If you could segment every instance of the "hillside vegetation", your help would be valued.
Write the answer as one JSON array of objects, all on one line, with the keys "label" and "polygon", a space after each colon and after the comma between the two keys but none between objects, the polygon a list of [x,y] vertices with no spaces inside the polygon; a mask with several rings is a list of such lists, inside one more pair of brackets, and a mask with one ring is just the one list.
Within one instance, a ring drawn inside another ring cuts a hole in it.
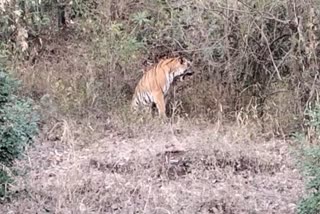
[{"label": "hillside vegetation", "polygon": [[203,115],[207,118],[232,118],[244,122],[253,119],[259,121],[264,128],[273,130],[279,133],[296,131],[303,118],[303,110],[317,98],[318,85],[318,30],[317,1],[298,2],[292,1],[182,1],[125,1],[99,1],[83,0],[81,1],[54,3],[50,1],[20,1],[19,6],[12,2],[2,12],[1,28],[2,58],[8,57],[14,69],[23,80],[30,94],[39,98],[49,97],[56,102],[60,110],[70,113],[87,114],[91,109],[107,112],[119,110],[125,111],[122,106],[127,102],[138,79],[151,63],[155,63],[164,56],[183,55],[193,61],[193,68],[198,74],[186,83],[177,85],[175,92],[179,99],[172,99],[176,114],[194,116]]}]

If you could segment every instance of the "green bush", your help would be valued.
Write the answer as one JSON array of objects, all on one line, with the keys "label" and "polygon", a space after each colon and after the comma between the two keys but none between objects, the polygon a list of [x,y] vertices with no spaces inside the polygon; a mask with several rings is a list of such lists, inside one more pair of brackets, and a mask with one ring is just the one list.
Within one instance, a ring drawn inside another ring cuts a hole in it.
[{"label": "green bush", "polygon": [[9,102],[9,101],[14,99],[14,93],[17,89],[18,85],[18,81],[13,80],[15,79],[10,78],[8,74],[2,70],[0,70],[0,108],[3,108],[4,105]]},{"label": "green bush", "polygon": [[[9,190],[8,185],[9,184],[13,182],[13,180],[5,170],[1,169],[0,170],[0,199],[4,197],[5,196],[7,191]],[[1,203],[1,199],[0,201]]]},{"label": "green bush", "polygon": [[5,105],[0,110],[0,125],[1,123],[0,132],[0,162],[5,164],[9,164],[16,158],[17,158],[27,144],[31,142],[32,136],[36,135],[37,129],[37,115],[35,115],[33,111],[31,102],[28,100],[15,100]]},{"label": "green bush", "polygon": [[[301,201],[298,208],[298,214],[316,214],[320,213],[320,146],[316,145],[312,146],[302,145],[301,154],[301,163],[306,176],[308,177],[307,189],[309,193],[306,198]],[[308,119],[306,125],[308,125],[311,129],[315,130],[314,137],[319,139],[320,133],[320,106],[318,103],[314,108],[310,108],[306,111],[306,115]]]},{"label": "green bush", "polygon": [[311,178],[308,182],[307,185],[307,189],[309,192],[308,196],[301,201],[299,205],[298,213],[301,214],[316,214],[320,213],[320,158],[320,147],[316,145],[316,147],[305,149],[303,152],[303,157],[304,155],[303,162],[304,169],[305,171],[307,176]]},{"label": "green bush", "polygon": [[[30,99],[22,98],[16,95],[17,89],[19,85],[18,81],[10,77],[4,70],[0,70],[0,166],[11,166],[14,160],[20,156],[26,145],[32,142],[32,137],[37,133],[38,129],[37,123],[39,118],[32,106],[32,102]],[[8,183],[12,182],[12,180],[6,171],[0,169],[0,197],[4,197],[7,190]]]},{"label": "green bush", "polygon": [[7,73],[3,71],[0,71],[0,162],[6,165],[10,165],[14,159],[18,157],[23,150],[26,145],[31,142],[32,137],[37,133],[38,129],[37,130],[38,115],[34,111],[31,100],[23,98],[20,98],[14,94],[16,91],[19,84],[17,81],[9,77]]}]

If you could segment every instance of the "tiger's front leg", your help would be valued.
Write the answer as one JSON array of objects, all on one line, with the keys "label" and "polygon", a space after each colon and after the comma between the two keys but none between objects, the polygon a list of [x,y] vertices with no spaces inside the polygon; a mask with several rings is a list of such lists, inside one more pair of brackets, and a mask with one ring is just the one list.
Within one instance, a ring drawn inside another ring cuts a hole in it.
[{"label": "tiger's front leg", "polygon": [[167,117],[165,111],[165,101],[163,93],[159,92],[154,95],[155,100],[154,100],[156,104],[159,114],[160,117],[165,118]]}]

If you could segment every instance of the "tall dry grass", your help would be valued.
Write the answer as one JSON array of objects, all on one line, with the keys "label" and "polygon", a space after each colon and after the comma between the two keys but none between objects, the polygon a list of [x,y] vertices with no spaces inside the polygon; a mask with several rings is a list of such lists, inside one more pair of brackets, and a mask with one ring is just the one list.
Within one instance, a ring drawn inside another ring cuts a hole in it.
[{"label": "tall dry grass", "polygon": [[[24,80],[27,91],[38,97],[49,97],[53,100],[60,112],[85,115],[89,112],[118,112],[130,99],[134,85],[142,74],[142,70],[147,69],[150,63],[156,63],[161,57],[173,55],[184,55],[193,61],[193,69],[197,72],[193,78],[182,84],[178,84],[171,95],[172,114],[196,117],[200,115],[216,120],[221,118],[234,119],[241,123],[251,120],[258,121],[265,130],[272,130],[280,134],[294,131],[302,120],[304,108],[318,98],[318,64],[317,60],[318,48],[318,1],[299,2],[287,0],[280,1],[199,1],[195,0],[181,1],[147,1],[141,0],[133,2],[125,0],[104,2],[96,0],[90,6],[86,3],[71,6],[65,5],[66,21],[63,29],[57,27],[58,17],[52,14],[50,24],[40,29],[36,35],[25,39],[28,43],[28,49],[22,55],[29,60],[15,61],[17,55],[10,55],[18,75]],[[19,19],[16,24],[25,28],[29,27]],[[10,39],[19,42],[13,35]]]}]

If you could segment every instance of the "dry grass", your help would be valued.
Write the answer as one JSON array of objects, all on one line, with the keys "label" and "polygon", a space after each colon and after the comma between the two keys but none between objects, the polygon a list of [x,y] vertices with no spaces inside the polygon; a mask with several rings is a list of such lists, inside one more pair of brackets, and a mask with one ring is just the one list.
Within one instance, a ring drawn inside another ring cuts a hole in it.
[{"label": "dry grass", "polygon": [[29,149],[26,158],[17,162],[16,167],[21,174],[17,176],[14,188],[19,194],[12,202],[0,208],[1,213],[159,213],[295,213],[296,204],[303,191],[303,183],[291,160],[289,146],[285,141],[257,135],[255,127],[222,126],[180,120],[173,125],[162,125],[151,123],[140,125],[140,130],[133,126],[121,127],[107,120],[100,122],[88,120],[81,123],[67,119],[46,130],[45,126],[43,136],[39,138],[34,148]]},{"label": "dry grass", "polygon": [[[175,114],[183,115],[187,114],[196,117],[202,115],[214,119],[223,117],[234,119],[240,115],[248,119],[261,120],[265,130],[288,134],[299,129],[296,124],[302,121],[304,107],[318,99],[318,63],[314,57],[319,51],[317,44],[317,16],[311,12],[318,6],[316,2],[305,3],[289,1],[219,1],[213,0],[205,2],[196,0],[180,1],[148,1],[140,0],[132,2],[127,0],[115,1],[104,1],[96,0],[97,7],[87,11],[86,17],[78,17],[63,30],[54,31],[46,29],[54,26],[45,26],[33,40],[41,39],[42,43],[36,46],[30,37],[28,52],[28,61],[13,61],[16,73],[23,81],[27,92],[38,98],[48,95],[57,103],[60,112],[84,115],[95,110],[107,112],[115,110],[130,98],[130,90],[125,90],[129,84],[132,89],[146,67],[147,62],[156,63],[162,56],[183,55],[193,61],[193,70],[197,73],[189,82],[185,82],[177,88],[178,101],[174,104],[176,108]],[[10,59],[17,59],[13,52]],[[53,16],[51,21],[55,22],[57,18]],[[296,17],[301,17],[301,21],[297,22]]]}]

